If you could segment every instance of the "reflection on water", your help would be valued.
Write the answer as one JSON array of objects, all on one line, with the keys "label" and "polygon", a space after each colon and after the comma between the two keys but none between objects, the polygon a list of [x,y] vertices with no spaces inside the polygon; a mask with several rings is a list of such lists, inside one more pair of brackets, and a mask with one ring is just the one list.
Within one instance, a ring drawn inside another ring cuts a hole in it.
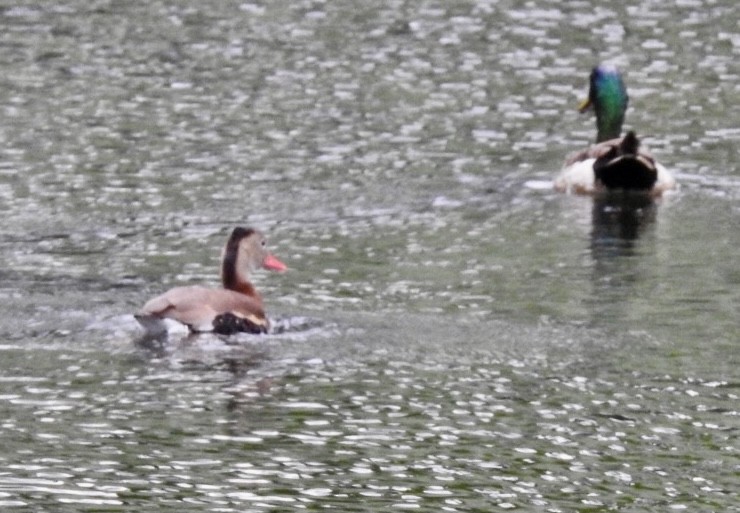
[{"label": "reflection on water", "polygon": [[[592,296],[592,320],[598,325],[612,325],[617,331],[634,329],[647,314],[640,304],[636,305],[635,300],[645,293],[644,285],[650,281],[649,265],[656,265],[650,262],[648,249],[651,245],[656,222],[658,206],[653,198],[645,194],[616,192],[593,197],[590,249],[593,261]],[[648,302],[654,298],[647,297]]]},{"label": "reflection on water", "polygon": [[[194,2],[10,2],[0,7],[0,214],[0,304],[0,509],[23,511],[277,511],[290,509],[480,511],[511,509],[546,511],[649,510],[729,511],[736,507],[737,323],[740,278],[737,272],[739,173],[737,6],[733,1],[622,4],[531,2],[512,8],[508,2]],[[141,332],[130,314],[156,292],[180,284],[213,284],[223,238],[232,226],[260,226],[292,270],[280,280],[254,279],[276,321],[273,335],[254,338],[179,335],[135,343]],[[593,120],[579,117],[574,108],[592,64],[608,59],[620,65],[631,88],[630,123],[677,175],[682,190],[667,202],[640,205],[635,198],[566,198],[547,187],[566,153],[593,139]]]},{"label": "reflection on water", "polygon": [[625,256],[633,254],[638,240],[650,226],[656,221],[657,207],[654,199],[647,195],[618,192],[594,196],[592,215],[592,228],[591,237],[593,254],[596,261],[613,256],[620,255]]}]

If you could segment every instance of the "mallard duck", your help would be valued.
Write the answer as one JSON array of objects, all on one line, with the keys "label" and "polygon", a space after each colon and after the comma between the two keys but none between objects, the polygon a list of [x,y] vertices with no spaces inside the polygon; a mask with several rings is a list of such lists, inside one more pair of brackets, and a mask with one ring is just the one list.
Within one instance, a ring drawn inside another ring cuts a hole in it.
[{"label": "mallard duck", "polygon": [[288,267],[266,250],[266,239],[260,231],[252,228],[237,227],[232,232],[222,252],[221,277],[223,288],[213,288],[201,286],[184,286],[176,287],[148,301],[135,316],[141,325],[151,334],[166,332],[166,327],[163,323],[164,319],[171,319],[185,325],[193,332],[211,331],[223,334],[229,334],[237,332],[266,333],[269,328],[269,322],[265,314],[261,295],[249,281],[249,272],[259,268],[282,272]]},{"label": "mallard duck", "polygon": [[606,190],[628,190],[646,192],[654,196],[659,196],[664,192],[675,187],[675,180],[662,164],[658,163],[643,147],[635,132],[630,131],[622,138],[621,133],[629,98],[621,74],[615,66],[603,64],[592,69],[588,97],[580,105],[578,110],[582,113],[592,108],[596,115],[597,135],[596,144],[583,150],[572,153],[567,157],[562,170],[554,182],[555,189],[562,192],[571,192],[579,194],[592,194]]}]

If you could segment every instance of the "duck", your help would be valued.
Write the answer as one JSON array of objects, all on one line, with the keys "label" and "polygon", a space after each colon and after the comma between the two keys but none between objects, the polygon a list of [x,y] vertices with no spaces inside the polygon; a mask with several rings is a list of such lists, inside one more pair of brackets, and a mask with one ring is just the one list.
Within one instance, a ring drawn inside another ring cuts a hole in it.
[{"label": "duck", "polygon": [[629,99],[622,76],[617,67],[609,64],[601,64],[591,69],[588,96],[579,106],[579,112],[583,113],[591,110],[595,111],[597,132],[596,143],[588,148],[571,153],[566,159],[562,169],[554,182],[554,188],[561,192],[589,195],[601,192],[618,190],[643,192],[656,197],[675,187],[676,183],[670,172],[647,151],[634,131],[628,131],[623,137],[621,134]]},{"label": "duck", "polygon": [[242,332],[257,334],[268,333],[270,324],[264,310],[262,296],[249,280],[250,273],[260,268],[280,272],[287,270],[287,266],[267,250],[266,237],[257,228],[235,227],[231,233],[223,249],[221,257],[221,289],[199,285],[179,286],[149,300],[134,316],[141,326],[150,334],[166,333],[166,319],[171,319],[185,325],[192,332],[213,332],[226,335]]}]

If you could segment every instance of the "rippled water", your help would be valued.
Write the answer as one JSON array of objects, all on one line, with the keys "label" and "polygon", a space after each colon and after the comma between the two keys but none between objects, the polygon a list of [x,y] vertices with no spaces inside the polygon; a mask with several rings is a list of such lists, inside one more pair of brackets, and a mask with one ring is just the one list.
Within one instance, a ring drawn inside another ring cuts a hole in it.
[{"label": "rippled water", "polygon": [[[376,511],[383,507],[432,511],[737,511],[740,273],[737,262],[740,178],[737,160],[740,84],[738,9],[733,1],[642,2],[623,7],[591,2],[175,2],[69,2],[37,5],[7,2],[0,8],[0,211],[2,215],[0,308],[0,509],[11,511],[276,511],[306,509]],[[277,332],[263,338],[173,335],[164,345],[143,340],[131,315],[148,297],[178,283],[215,283],[220,245],[235,224],[254,224],[268,233],[273,251],[292,268],[286,275],[257,275]],[[680,190],[656,204],[617,204],[555,194],[548,186],[566,154],[594,139],[593,119],[576,113],[592,64],[609,59],[623,68],[631,99],[627,120],[678,179]]]}]

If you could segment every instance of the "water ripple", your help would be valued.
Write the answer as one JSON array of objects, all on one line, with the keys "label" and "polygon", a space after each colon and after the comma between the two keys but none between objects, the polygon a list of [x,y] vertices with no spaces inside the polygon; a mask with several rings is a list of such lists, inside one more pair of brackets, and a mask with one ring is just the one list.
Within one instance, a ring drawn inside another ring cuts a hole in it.
[{"label": "water ripple", "polygon": [[[2,354],[0,507],[70,511],[96,509],[259,511],[290,508],[470,510],[731,509],[736,506],[736,365],[737,311],[736,230],[740,189],[737,164],[737,20],[735,3],[692,0],[669,6],[645,1],[630,6],[476,3],[359,5],[344,2],[125,4],[8,5],[0,15],[2,146],[0,163]],[[593,62],[610,59],[624,69],[632,100],[626,123],[639,131],[659,159],[675,170],[682,189],[660,203],[631,239],[589,198],[562,198],[547,187],[567,152],[593,140],[593,120],[575,112]],[[176,335],[162,345],[136,345],[137,327],[131,315],[147,297],[177,283],[217,283],[219,249],[231,225],[260,225],[292,272],[279,276],[254,276],[274,318],[275,333],[265,338]]]}]

